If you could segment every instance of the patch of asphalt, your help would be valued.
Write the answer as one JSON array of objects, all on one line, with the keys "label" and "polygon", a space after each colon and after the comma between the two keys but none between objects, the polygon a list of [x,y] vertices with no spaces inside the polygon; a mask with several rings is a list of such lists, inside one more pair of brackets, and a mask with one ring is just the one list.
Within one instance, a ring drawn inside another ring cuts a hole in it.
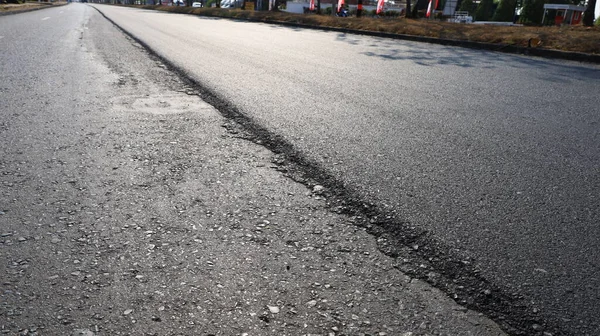
[{"label": "patch of asphalt", "polygon": [[16,62],[23,71],[36,71],[36,77],[20,76],[17,71],[10,74],[12,82],[31,85],[31,90],[22,90],[20,85],[8,86],[0,107],[11,120],[0,128],[0,184],[0,286],[0,333],[14,335],[333,335],[504,335],[497,325],[477,312],[463,308],[432,287],[397,270],[398,261],[379,252],[376,239],[354,223],[362,220],[329,210],[322,188],[308,188],[284,176],[280,156],[245,139],[244,129],[227,120],[197,96],[198,91],[134,41],[129,40],[87,6],[79,6],[73,16],[86,16],[77,30],[70,27],[52,55],[70,62]]},{"label": "patch of asphalt", "polygon": [[350,185],[337,178],[317,163],[310,160],[281,135],[266,128],[238,110],[236,106],[225,100],[210,88],[194,80],[185,70],[178,67],[152,50],[149,46],[135,36],[126,31],[96,8],[105,18],[144,48],[175,74],[204,101],[213,106],[229,121],[223,125],[231,133],[265,147],[275,155],[273,162],[284,175],[312,190],[317,189],[319,194],[326,200],[326,205],[332,212],[350,217],[350,222],[376,237],[379,250],[397,261],[395,267],[405,274],[426,282],[444,292],[457,303],[468,308],[482,313],[499,324],[504,331],[512,335],[538,335],[547,336],[564,334],[560,327],[561,323],[542,316],[539,309],[520,294],[510,293],[500,285],[491,282],[481,275],[475,260],[448,246],[428,232],[400,219],[383,205],[374,203],[365,198]]}]

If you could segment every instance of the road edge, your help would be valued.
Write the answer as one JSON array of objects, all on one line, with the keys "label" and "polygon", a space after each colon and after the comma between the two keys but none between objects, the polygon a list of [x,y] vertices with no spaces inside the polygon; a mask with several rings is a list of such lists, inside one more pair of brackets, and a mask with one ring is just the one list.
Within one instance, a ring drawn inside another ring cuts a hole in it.
[{"label": "road edge", "polygon": [[408,259],[401,260],[396,268],[408,276],[421,280],[444,293],[459,305],[478,312],[495,322],[506,334],[518,336],[544,336],[561,334],[560,323],[540,314],[538,309],[521,294],[511,293],[486,279],[475,262],[460,252],[450,248],[426,231],[395,217],[379,205],[364,199],[358,191],[342,182],[315,162],[311,161],[280,135],[270,131],[213,91],[197,81],[188,73],[163,56],[146,43],[116,23],[95,6],[90,6],[127,36],[140,45],[165,65],[167,69],[179,76],[182,81],[197,91],[200,98],[212,106],[226,119],[230,121],[226,128],[236,131],[240,137],[263,146],[274,154],[276,158],[273,162],[285,176],[312,189],[316,186],[324,187],[320,193],[327,201],[327,207],[333,212],[348,215],[356,226],[365,228],[368,233],[377,238],[380,251],[386,255],[396,258],[409,255]]},{"label": "road edge", "polygon": [[536,48],[531,48],[508,44],[497,44],[481,42],[461,40],[446,39],[430,37],[382,32],[359,30],[343,28],[319,26],[308,25],[299,23],[270,20],[240,19],[236,18],[236,20],[245,20],[255,22],[260,22],[285,26],[318,30],[339,32],[353,34],[394,39],[436,44],[474,49],[484,50],[529,56],[534,56],[552,59],[559,59],[589,63],[600,64],[600,55],[594,54],[575,52],[569,52],[552,49]]}]

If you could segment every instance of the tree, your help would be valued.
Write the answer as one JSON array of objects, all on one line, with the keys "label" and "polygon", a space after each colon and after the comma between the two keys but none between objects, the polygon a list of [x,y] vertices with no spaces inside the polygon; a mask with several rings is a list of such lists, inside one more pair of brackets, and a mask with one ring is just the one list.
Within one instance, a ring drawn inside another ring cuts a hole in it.
[{"label": "tree", "polygon": [[473,14],[475,9],[475,5],[473,2],[473,0],[463,0],[458,10],[460,11],[467,12],[470,14]]},{"label": "tree", "polygon": [[543,6],[544,4],[544,0],[524,0],[524,4],[521,13],[520,17],[519,22],[525,24],[540,24],[543,17],[544,10]]},{"label": "tree", "polygon": [[406,4],[405,17],[408,18],[412,17],[411,6],[411,0],[406,0]]},{"label": "tree", "polygon": [[475,12],[475,17],[474,19],[478,21],[489,21],[492,15],[493,5],[493,0],[481,0]]},{"label": "tree", "polygon": [[493,16],[492,20],[495,21],[508,22],[512,22],[514,18],[514,13],[516,2],[516,0],[501,0]]},{"label": "tree", "polygon": [[587,8],[585,12],[584,11],[583,24],[585,26],[593,26],[594,22],[594,12],[596,5],[596,0],[589,0]]},{"label": "tree", "polygon": [[280,11],[279,7],[287,2],[284,0],[275,0],[272,9],[271,7],[271,11]]}]

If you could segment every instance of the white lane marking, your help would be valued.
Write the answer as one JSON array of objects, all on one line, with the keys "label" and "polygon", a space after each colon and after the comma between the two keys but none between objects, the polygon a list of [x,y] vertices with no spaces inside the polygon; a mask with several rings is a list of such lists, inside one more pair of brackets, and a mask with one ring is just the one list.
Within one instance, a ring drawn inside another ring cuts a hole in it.
[{"label": "white lane marking", "polygon": [[50,17],[46,17],[44,18],[40,19],[43,21],[50,19]]}]

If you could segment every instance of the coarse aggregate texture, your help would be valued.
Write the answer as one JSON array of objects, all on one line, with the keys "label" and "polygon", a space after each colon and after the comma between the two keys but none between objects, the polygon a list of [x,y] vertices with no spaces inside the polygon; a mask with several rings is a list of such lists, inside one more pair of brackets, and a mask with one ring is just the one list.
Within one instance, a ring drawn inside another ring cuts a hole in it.
[{"label": "coarse aggregate texture", "polygon": [[[355,224],[360,218],[337,213],[328,208],[323,187],[308,188],[285,176],[274,153],[247,140],[236,125],[199,98],[196,91],[134,41],[124,35],[90,7],[70,5],[65,8],[22,14],[0,21],[1,31],[13,32],[0,42],[11,47],[0,49],[2,60],[0,90],[0,249],[0,333],[11,335],[380,335],[504,335],[495,323],[478,313],[458,305],[440,291],[397,270],[398,261],[379,252],[377,239]],[[17,35],[14,25],[25,28]]]},{"label": "coarse aggregate texture", "polygon": [[262,143],[280,155],[279,162],[299,164],[285,168],[288,174],[309,186],[316,181],[334,192],[328,201],[348,213],[368,216],[371,233],[385,236],[385,252],[402,260],[401,270],[437,286],[460,303],[487,314],[515,334],[598,335],[598,229],[599,149],[598,107],[599,66],[410,42],[226,20],[103,6],[95,7],[197,85],[197,89],[224,113],[238,119]]}]

